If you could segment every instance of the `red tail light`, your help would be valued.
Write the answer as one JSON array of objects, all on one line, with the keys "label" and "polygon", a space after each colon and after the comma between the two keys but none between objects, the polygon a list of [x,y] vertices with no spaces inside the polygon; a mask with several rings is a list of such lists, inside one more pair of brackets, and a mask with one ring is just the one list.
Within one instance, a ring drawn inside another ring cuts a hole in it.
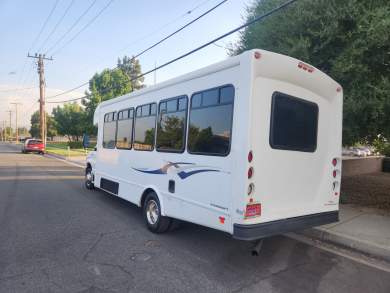
[{"label": "red tail light", "polygon": [[259,216],[261,215],[261,204],[259,203],[257,204],[250,204],[246,206],[245,217],[245,218],[249,218]]},{"label": "red tail light", "polygon": [[337,165],[337,160],[335,157],[332,161],[332,165],[335,166]]},{"label": "red tail light", "polygon": [[333,177],[335,178],[337,175],[337,171],[335,169],[333,172]]},{"label": "red tail light", "polygon": [[252,162],[253,158],[253,154],[252,151],[249,151],[248,156],[248,162]]},{"label": "red tail light", "polygon": [[251,166],[248,170],[248,179],[251,179],[253,175],[254,170],[253,169]]}]

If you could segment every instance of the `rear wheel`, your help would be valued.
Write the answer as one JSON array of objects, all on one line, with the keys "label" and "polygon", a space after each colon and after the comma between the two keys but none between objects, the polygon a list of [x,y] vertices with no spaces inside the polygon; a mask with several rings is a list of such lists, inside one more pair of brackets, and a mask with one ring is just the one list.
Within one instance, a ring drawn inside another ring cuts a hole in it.
[{"label": "rear wheel", "polygon": [[146,197],[145,202],[143,206],[143,216],[148,229],[154,233],[163,233],[169,230],[170,226],[172,220],[168,217],[161,216],[161,209],[159,201],[157,196],[154,192],[150,192]]},{"label": "rear wheel", "polygon": [[85,175],[85,184],[86,188],[90,190],[94,189],[94,185],[92,179],[92,168],[88,167],[86,170]]}]

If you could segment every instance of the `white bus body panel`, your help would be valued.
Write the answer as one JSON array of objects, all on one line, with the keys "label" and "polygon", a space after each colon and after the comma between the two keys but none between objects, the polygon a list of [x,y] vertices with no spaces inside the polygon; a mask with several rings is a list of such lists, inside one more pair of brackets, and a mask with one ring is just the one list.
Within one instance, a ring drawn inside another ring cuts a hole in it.
[{"label": "white bus body panel", "polygon": [[[97,148],[94,167],[95,184],[98,188],[102,177],[119,183],[118,196],[138,205],[141,205],[141,197],[148,188],[153,189],[159,197],[163,215],[188,221],[234,234],[235,225],[248,226],[307,215],[338,210],[338,198],[332,189],[332,158],[341,159],[342,92],[336,90],[341,86],[317,69],[310,73],[298,67],[299,60],[285,56],[261,50],[252,50],[230,59],[161,84],[101,103],[95,112],[94,123],[99,125]],[[154,151],[145,151],[106,149],[102,147],[104,114],[153,102],[182,95],[188,95],[188,106],[192,93],[228,84],[234,85],[235,90],[231,148],[228,156],[208,156],[189,154],[186,149],[183,153],[166,153]],[[280,92],[316,103],[319,109],[317,148],[314,153],[271,149],[269,141],[270,129],[271,99],[275,90]],[[172,166],[168,168],[166,174],[147,174],[136,170],[158,170],[170,162],[181,162],[194,164],[199,168],[218,170],[218,172],[201,172],[183,179],[178,176],[178,172],[185,169]],[[250,182],[255,184],[254,200],[262,205],[261,216],[245,220],[244,212],[249,200],[247,189]],[[168,192],[168,180],[174,180],[176,184],[175,193]],[[252,179],[248,181],[247,174],[248,167],[252,165],[255,171]],[[248,163],[247,157],[249,150],[253,151],[254,158],[252,163]],[[236,237],[243,239],[255,239],[256,235],[249,237]],[[261,59],[254,58],[255,53],[260,53]]]}]

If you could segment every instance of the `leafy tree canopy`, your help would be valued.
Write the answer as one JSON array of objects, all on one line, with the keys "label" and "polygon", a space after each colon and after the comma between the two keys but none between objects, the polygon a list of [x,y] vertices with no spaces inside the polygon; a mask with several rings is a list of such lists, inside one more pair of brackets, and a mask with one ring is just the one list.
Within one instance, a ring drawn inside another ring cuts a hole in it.
[{"label": "leafy tree canopy", "polygon": [[[301,0],[284,10],[275,14],[264,21],[251,26],[244,30],[241,34],[238,43],[231,49],[231,54],[238,54],[248,49],[259,48],[288,55],[312,64],[328,74],[342,85],[344,90],[343,144],[351,144],[361,141],[371,142],[379,133],[390,139],[390,2],[386,0],[346,0],[342,1],[334,0]],[[285,0],[256,0],[247,10],[247,21],[285,2]]]},{"label": "leafy tree canopy", "polygon": [[[31,124],[30,133],[31,137],[39,138],[40,136],[40,131],[39,127],[40,123],[40,115],[39,110],[33,113],[31,117]],[[47,112],[46,114],[47,136],[52,137],[57,135],[57,132],[53,118]]]},{"label": "leafy tree canopy", "polygon": [[85,113],[82,107],[75,102],[73,103],[64,104],[63,107],[58,106],[53,109],[53,117],[55,121],[56,128],[59,134],[63,135],[68,137],[69,141],[78,141],[85,131]]},{"label": "leafy tree canopy", "polygon": [[94,113],[97,106],[100,102],[111,99],[130,92],[134,90],[142,88],[144,79],[142,78],[137,79],[135,78],[141,74],[141,67],[138,60],[125,56],[121,59],[118,59],[118,64],[117,68],[113,70],[107,69],[104,70],[100,73],[96,73],[89,82],[89,89],[85,94],[90,95],[81,102],[85,106],[86,116],[86,128],[89,133],[95,132],[92,122]]}]

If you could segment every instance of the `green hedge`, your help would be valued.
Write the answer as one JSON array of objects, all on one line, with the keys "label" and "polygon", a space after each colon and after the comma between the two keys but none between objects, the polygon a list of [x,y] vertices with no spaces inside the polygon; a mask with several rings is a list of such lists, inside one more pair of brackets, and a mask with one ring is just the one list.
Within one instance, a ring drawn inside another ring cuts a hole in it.
[{"label": "green hedge", "polygon": [[83,145],[81,141],[70,141],[69,143],[68,141],[68,146],[72,149],[78,149],[83,148]]}]

